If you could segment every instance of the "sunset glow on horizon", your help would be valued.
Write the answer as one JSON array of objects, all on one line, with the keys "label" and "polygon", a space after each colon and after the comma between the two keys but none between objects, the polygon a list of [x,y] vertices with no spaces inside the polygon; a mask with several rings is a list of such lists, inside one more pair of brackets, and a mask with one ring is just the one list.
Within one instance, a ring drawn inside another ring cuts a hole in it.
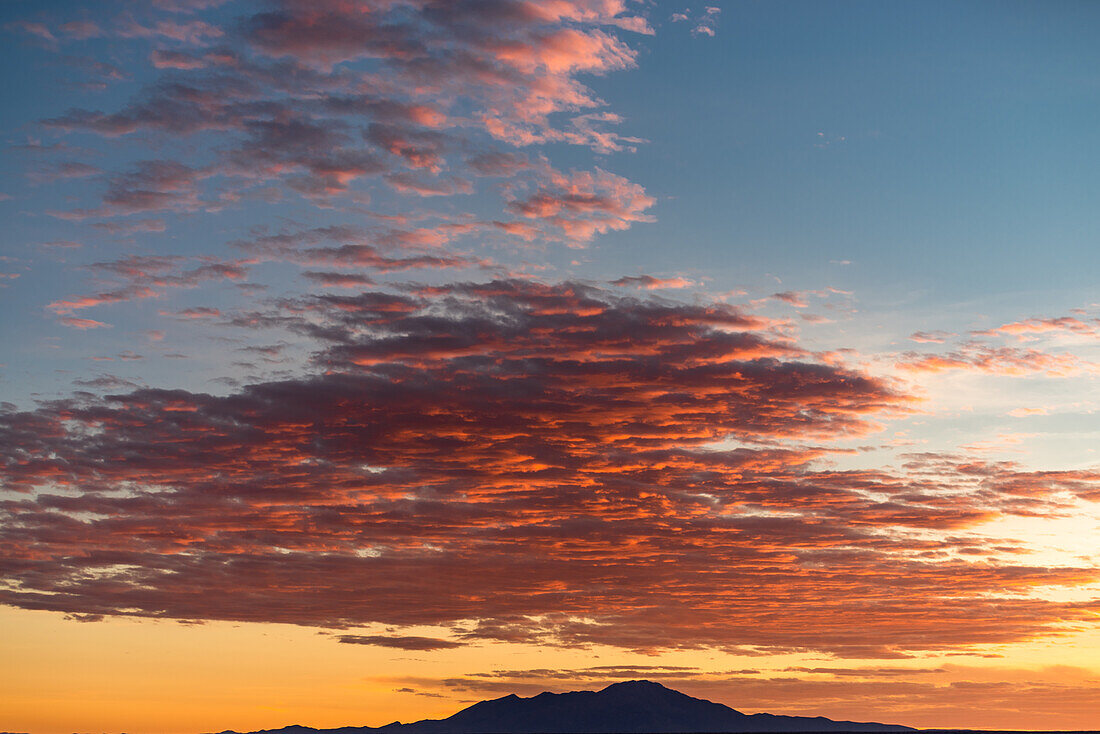
[{"label": "sunset glow on horizon", "polygon": [[372,726],[446,716],[483,698],[598,688],[644,678],[739,710],[942,728],[1100,729],[1100,129],[1100,6],[1075,2],[655,2],[643,0],[117,0],[98,3],[9,1],[0,8],[6,88],[3,123],[0,400],[1,730],[49,734],[88,731],[177,734],[286,727]]}]

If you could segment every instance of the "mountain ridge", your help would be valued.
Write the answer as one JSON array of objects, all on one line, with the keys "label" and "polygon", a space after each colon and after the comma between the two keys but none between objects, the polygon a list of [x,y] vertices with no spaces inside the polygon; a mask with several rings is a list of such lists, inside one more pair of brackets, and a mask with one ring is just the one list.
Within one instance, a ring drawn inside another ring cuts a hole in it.
[{"label": "mountain ridge", "polygon": [[[251,734],[702,734],[765,733],[776,734],[820,732],[910,732],[918,730],[906,726],[873,722],[836,721],[823,717],[806,717],[769,714],[745,714],[722,704],[692,697],[653,681],[635,680],[611,684],[598,691],[544,692],[525,699],[513,694],[476,703],[444,719],[428,719],[406,724],[397,722],[377,727],[348,726],[328,729],[318,729],[297,725],[246,733]],[[228,730],[219,734],[239,734]]]}]

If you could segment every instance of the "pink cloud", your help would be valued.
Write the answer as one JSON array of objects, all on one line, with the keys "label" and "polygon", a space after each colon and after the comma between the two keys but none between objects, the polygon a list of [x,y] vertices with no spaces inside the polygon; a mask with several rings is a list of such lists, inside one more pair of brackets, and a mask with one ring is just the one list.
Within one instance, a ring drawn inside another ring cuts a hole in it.
[{"label": "pink cloud", "polygon": [[805,294],[797,291],[787,291],[773,294],[771,298],[784,302],[797,308],[804,308],[808,307],[808,303],[805,298]]},{"label": "pink cloud", "polygon": [[[427,197],[451,197],[475,192],[474,176],[509,176],[532,166],[507,146],[559,141],[609,152],[632,149],[640,140],[609,129],[621,122],[578,78],[579,74],[606,73],[632,67],[638,53],[615,34],[622,31],[652,32],[643,19],[613,0],[518,4],[514,7],[474,5],[311,2],[280,0],[264,11],[241,19],[232,31],[195,19],[121,20],[117,32],[125,38],[162,39],[194,46],[225,38],[228,45],[243,38],[245,45],[208,50],[153,48],[150,61],[168,74],[115,111],[73,109],[42,122],[59,131],[89,131],[109,136],[143,134],[183,136],[207,133],[223,137],[217,160],[195,170],[187,186],[146,180],[157,175],[150,165],[168,166],[172,161],[145,162],[146,169],[110,175],[102,206],[53,213],[60,218],[79,221],[154,211],[192,211],[233,206],[251,196],[268,196],[278,189],[327,207],[343,201],[365,202],[367,185],[387,185],[400,192]],[[544,198],[560,192],[567,197],[561,214],[547,223],[556,237],[578,242],[649,219],[643,212],[652,202],[643,190],[604,171],[574,175],[571,183],[543,175]],[[580,216],[584,195],[599,196],[603,188],[615,188],[605,216]],[[349,70],[342,62],[370,58],[378,66],[368,74]],[[511,223],[502,229],[531,241],[534,232]],[[205,200],[199,196],[199,181],[207,191]],[[172,8],[188,13],[190,5]]]},{"label": "pink cloud", "polygon": [[67,316],[63,316],[58,319],[58,322],[64,325],[83,330],[101,328],[110,328],[110,324],[90,319]]},{"label": "pink cloud", "polygon": [[955,333],[943,331],[919,331],[913,333],[909,338],[913,341],[920,343],[943,343],[952,337],[957,336]]},{"label": "pink cloud", "polygon": [[597,168],[593,171],[574,171],[567,174],[545,167],[534,192],[516,193],[508,204],[509,211],[526,218],[539,220],[561,230],[568,239],[576,243],[583,243],[591,240],[596,234],[627,229],[634,223],[654,221],[654,216],[645,213],[656,201],[646,194],[643,187],[624,178]]},{"label": "pink cloud", "polygon": [[386,175],[385,180],[396,190],[402,193],[414,194],[425,197],[448,196],[459,194],[473,194],[474,190],[472,183],[465,179],[454,177],[445,178],[425,176],[410,172],[400,172]]},{"label": "pink cloud", "polygon": [[[91,264],[87,268],[103,278],[116,281],[117,287],[81,296],[75,296],[52,302],[45,307],[57,315],[66,316],[76,311],[106,305],[160,297],[168,288],[194,288],[205,282],[226,280],[237,281],[244,279],[247,273],[246,265],[241,262],[226,262],[209,259],[200,260],[198,266],[185,268],[183,258],[152,256],[130,256],[122,259]],[[62,323],[70,323],[73,319],[63,319]]]},{"label": "pink cloud", "polygon": [[43,22],[20,20],[5,24],[4,28],[10,30],[17,30],[37,38],[50,44],[56,44],[57,38]]},{"label": "pink cloud", "polygon": [[154,67],[160,69],[172,69],[191,70],[205,67],[207,63],[204,59],[188,54],[181,52],[157,49],[153,51],[150,58]]},{"label": "pink cloud", "polygon": [[367,276],[359,274],[308,271],[302,273],[302,276],[320,285],[329,287],[350,288],[360,288],[363,286],[373,284],[373,280]]},{"label": "pink cloud", "polygon": [[565,28],[548,34],[531,37],[523,41],[505,42],[489,46],[495,57],[524,73],[544,71],[552,75],[569,74],[581,71],[598,73],[629,68],[635,64],[636,53],[617,38],[600,31],[580,31],[575,29]]},{"label": "pink cloud", "polygon": [[161,37],[193,45],[200,45],[205,43],[210,39],[220,38],[225,34],[222,29],[200,20],[181,21],[175,20],[161,20],[156,22],[151,26],[144,26],[140,24],[132,17],[124,17],[114,32],[122,38],[154,38]]},{"label": "pink cloud", "polygon": [[67,36],[80,40],[84,40],[104,35],[103,29],[99,25],[94,22],[85,20],[73,21],[64,23],[59,26],[59,30]]},{"label": "pink cloud", "polygon": [[669,289],[687,288],[695,284],[691,281],[682,277],[664,278],[658,278],[647,275],[639,276],[624,276],[610,282],[613,285],[624,287],[632,287],[649,290],[670,288]]}]

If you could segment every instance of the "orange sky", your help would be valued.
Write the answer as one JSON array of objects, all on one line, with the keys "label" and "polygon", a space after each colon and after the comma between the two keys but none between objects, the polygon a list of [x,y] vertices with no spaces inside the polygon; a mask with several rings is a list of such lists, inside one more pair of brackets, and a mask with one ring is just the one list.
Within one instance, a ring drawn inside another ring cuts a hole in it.
[{"label": "orange sky", "polygon": [[545,690],[593,689],[626,678],[650,678],[695,696],[722,702],[746,713],[767,712],[904,723],[924,727],[963,726],[1026,729],[1087,729],[1095,714],[1100,673],[1089,651],[1096,643],[1094,632],[1045,643],[995,647],[961,656],[930,655],[902,661],[838,660],[819,655],[797,654],[744,657],[709,651],[682,651],[659,656],[628,654],[603,646],[584,651],[495,643],[425,654],[358,645],[339,645],[329,634],[297,626],[217,623],[184,626],[175,622],[119,619],[93,624],[66,620],[58,613],[3,611],[4,628],[22,630],[18,639],[6,635],[0,708],[10,731],[55,732],[111,730],[193,733],[231,728],[247,730],[299,723],[316,727],[382,724],[448,715],[474,701],[514,692],[526,696]]}]

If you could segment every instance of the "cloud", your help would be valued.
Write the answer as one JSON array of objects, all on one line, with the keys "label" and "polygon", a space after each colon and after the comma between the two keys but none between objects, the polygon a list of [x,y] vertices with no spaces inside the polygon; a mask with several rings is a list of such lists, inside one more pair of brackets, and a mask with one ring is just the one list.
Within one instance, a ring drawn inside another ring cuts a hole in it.
[{"label": "cloud", "polygon": [[358,274],[327,272],[308,271],[302,273],[302,277],[323,286],[346,288],[360,288],[366,285],[373,285],[372,279],[364,275]]},{"label": "cloud", "polygon": [[483,152],[474,156],[467,161],[471,168],[479,174],[485,176],[510,176],[531,166],[530,162],[527,157],[517,153],[495,152]]},{"label": "cloud", "polygon": [[1095,368],[1071,353],[1054,354],[1043,350],[993,346],[970,342],[953,351],[942,354],[921,354],[914,352],[906,352],[900,355],[895,367],[908,372],[921,373],[935,373],[949,371],[968,371],[1007,376],[1022,376],[1032,374],[1042,374],[1053,377],[1067,377]]},{"label": "cloud", "polygon": [[170,160],[139,161],[129,172],[111,175],[108,179],[107,189],[102,198],[102,205],[96,208],[48,212],[55,217],[77,221],[92,218],[114,217],[164,211],[193,211],[200,208],[197,185],[204,176],[204,172]]},{"label": "cloud", "polygon": [[28,178],[37,183],[46,183],[59,180],[83,178],[101,173],[101,169],[92,165],[77,161],[67,161],[28,173]]},{"label": "cloud", "polygon": [[1024,417],[1032,415],[1047,415],[1049,412],[1047,408],[1043,407],[1029,407],[1031,408],[1019,407],[1021,408],[1016,408],[1009,411],[1009,415],[1016,417]]},{"label": "cloud", "polygon": [[396,190],[402,193],[414,194],[425,197],[452,196],[458,194],[474,194],[473,184],[466,179],[455,177],[444,178],[427,176],[405,171],[386,175],[385,180]]},{"label": "cloud", "polygon": [[700,36],[715,37],[719,17],[722,9],[716,6],[705,6],[702,11],[692,12],[686,9],[681,12],[675,12],[669,16],[669,21],[673,23],[686,23],[692,27],[691,36]]},{"label": "cloud", "polygon": [[[898,368],[911,373],[930,373],[958,371],[1010,376],[1042,375],[1061,378],[1098,372],[1096,364],[1071,351],[1054,351],[1053,346],[1072,342],[1092,342],[1100,333],[1100,320],[1088,317],[1082,312],[1077,316],[1033,318],[1007,323],[995,328],[971,332],[969,339],[949,351],[926,353],[910,351],[899,355],[896,364]],[[943,343],[957,334],[942,331],[922,332],[913,333],[911,340],[928,344]],[[1031,346],[1006,345],[1007,337],[1019,342],[1031,342]]]},{"label": "cloud", "polygon": [[68,66],[92,77],[95,81],[81,85],[84,89],[102,89],[110,82],[120,81],[128,78],[126,72],[119,67],[106,62],[83,56],[63,56],[62,61]]},{"label": "cloud", "polygon": [[203,319],[218,318],[222,316],[222,312],[218,309],[213,307],[191,307],[180,310],[175,315],[187,319]]},{"label": "cloud", "polygon": [[[161,256],[130,256],[116,260],[93,263],[86,267],[100,278],[115,282],[115,287],[80,296],[72,296],[52,302],[45,307],[56,314],[66,316],[76,311],[106,305],[160,297],[170,288],[193,288],[210,281],[241,281],[247,276],[247,265],[241,261],[230,262],[206,258],[193,267],[187,268],[185,258]],[[61,318],[60,322],[72,325],[81,319]]]},{"label": "cloud", "polygon": [[[293,194],[317,201],[364,195],[351,187],[360,179],[375,176],[398,191],[423,196],[455,196],[474,192],[471,176],[509,175],[527,164],[507,147],[549,142],[588,146],[601,153],[632,149],[640,140],[610,130],[622,120],[577,79],[579,74],[606,73],[633,67],[637,52],[616,34],[621,31],[651,32],[646,22],[616,0],[564,2],[545,7],[524,3],[348,3],[283,0],[221,27],[196,19],[165,18],[144,24],[124,15],[114,33],[124,38],[166,39],[189,48],[153,48],[149,60],[165,73],[115,112],[75,108],[42,122],[49,128],[64,131],[92,131],[106,136],[219,134],[223,141],[205,171],[212,200],[230,204],[246,190],[279,184]],[[377,67],[370,72],[352,71],[343,63],[367,58]],[[598,232],[614,226],[566,225]],[[107,206],[71,216],[107,214]],[[451,161],[446,154],[454,149],[464,154]],[[591,233],[577,232],[572,237],[587,240]],[[141,208],[159,198],[151,195]]]},{"label": "cloud", "polygon": [[409,167],[426,169],[437,174],[444,165],[442,154],[449,140],[447,136],[435,131],[418,131],[392,125],[373,123],[364,132],[365,139],[394,156],[400,156]]},{"label": "cloud", "polygon": [[190,70],[204,68],[208,64],[203,58],[182,52],[156,49],[151,54],[150,59],[154,67],[160,69],[171,69]]},{"label": "cloud", "polygon": [[56,45],[58,40],[46,24],[41,22],[21,20],[10,22],[4,25],[4,30],[14,31],[18,31],[34,37],[52,47]]},{"label": "cloud", "polygon": [[59,30],[66,35],[77,40],[84,40],[104,35],[104,31],[96,22],[85,20],[67,22],[60,25]]},{"label": "cloud", "polygon": [[243,25],[244,35],[255,48],[270,56],[291,57],[297,61],[327,69],[338,63],[363,58],[410,58],[426,49],[416,40],[411,28],[380,23],[371,3],[358,8],[341,5],[335,2],[319,2],[311,8],[303,2],[286,1],[277,4],[280,8],[273,12],[259,13],[247,19]]},{"label": "cloud", "polygon": [[393,636],[344,634],[337,637],[339,643],[376,646],[415,651],[432,651],[442,649],[451,649],[463,646],[464,643],[444,639],[415,636]]},{"label": "cloud", "polygon": [[223,30],[209,23],[199,20],[158,20],[150,26],[143,26],[131,16],[123,15],[113,32],[123,38],[165,38],[190,45],[201,45],[212,39],[221,38],[224,34]]},{"label": "cloud", "polygon": [[[362,269],[369,268],[379,272],[392,272],[426,268],[431,269],[466,268],[479,266],[484,262],[441,249],[457,233],[468,228],[444,225],[437,228],[404,229],[378,228],[368,230],[350,227],[334,226],[259,236],[249,240],[236,241],[235,245],[251,256],[263,259],[290,262],[312,267],[320,266]],[[397,251],[391,255],[385,251]],[[314,280],[318,276],[307,276]]]},{"label": "cloud", "polygon": [[[250,84],[244,78],[216,77],[196,79],[188,83],[178,80],[166,81],[147,87],[120,110],[112,113],[74,108],[59,116],[42,120],[44,127],[65,131],[88,131],[111,137],[142,133],[190,134],[210,130],[239,130],[250,117],[255,117],[258,111],[246,101],[238,102],[233,100],[250,97]],[[153,55],[154,62],[159,59],[168,65],[161,67],[179,71],[185,55],[174,51],[163,56]]]},{"label": "cloud", "polygon": [[773,299],[781,301],[798,308],[807,308],[808,304],[805,298],[805,294],[797,291],[786,291],[771,295]]},{"label": "cloud", "polygon": [[681,277],[677,277],[664,279],[642,274],[641,276],[624,276],[610,282],[613,285],[624,287],[631,287],[649,290],[670,288],[675,289],[693,286],[693,282]]},{"label": "cloud", "polygon": [[109,324],[91,319],[81,318],[69,316],[63,316],[58,319],[58,323],[75,328],[83,330],[102,328],[110,328]]},{"label": "cloud", "polygon": [[136,219],[118,222],[93,222],[91,227],[113,235],[128,235],[163,232],[168,228],[164,219],[151,218],[149,219]]},{"label": "cloud", "polygon": [[112,291],[107,291],[85,296],[74,297],[67,300],[61,300],[50,303],[46,308],[58,314],[70,314],[74,311],[102,305],[152,297],[158,294],[152,288],[141,286],[134,286]]},{"label": "cloud", "polygon": [[[642,651],[709,646],[742,652],[816,650],[842,657],[903,658],[915,651],[953,649],[1049,636],[1092,618],[1096,605],[1055,601],[1030,594],[1034,588],[1095,582],[1096,569],[1025,564],[1014,547],[991,543],[973,529],[1005,513],[1058,514],[1068,501],[1096,499],[1100,477],[1090,472],[1029,472],[1010,466],[925,454],[899,470],[838,471],[821,462],[827,451],[799,443],[867,435],[884,416],[907,412],[913,401],[893,385],[865,374],[820,362],[772,330],[772,323],[725,304],[627,298],[588,285],[501,280],[286,299],[237,323],[252,330],[272,326],[307,336],[318,345],[311,368],[296,378],[251,384],[224,396],[143,387],[98,398],[83,395],[0,416],[1,478],[9,492],[1,568],[11,583],[0,595],[8,605],[70,613],[281,622],[321,626],[382,624],[395,628],[441,625],[455,642],[507,640],[570,646],[601,644]],[[732,437],[740,448],[716,448]]]},{"label": "cloud", "polygon": [[952,337],[956,336],[955,333],[943,331],[919,331],[913,333],[909,338],[913,341],[920,343],[943,343]]},{"label": "cloud", "polygon": [[260,179],[288,173],[297,174],[288,178],[289,186],[306,196],[331,195],[345,191],[350,183],[360,177],[382,172],[387,168],[366,150],[355,147],[345,125],[337,121],[327,121],[292,116],[281,119],[249,121],[244,124],[249,138],[230,154],[231,174]]},{"label": "cloud", "polygon": [[567,174],[543,166],[541,177],[532,191],[516,192],[507,206],[510,212],[526,218],[541,221],[562,231],[568,240],[578,243],[590,241],[595,235],[629,228],[633,223],[654,221],[654,216],[645,213],[655,202],[654,198],[647,195],[643,187],[624,178],[598,168],[593,171],[574,171]]},{"label": "cloud", "polygon": [[106,194],[103,198],[103,203],[114,211],[129,213],[170,209],[192,209],[198,206],[195,185],[200,174],[195,169],[173,161],[144,161],[136,166],[131,173],[112,178]]},{"label": "cloud", "polygon": [[221,6],[229,0],[153,0],[152,4],[157,7],[166,11],[177,13],[190,13],[205,9]]},{"label": "cloud", "polygon": [[[290,295],[241,307],[201,305],[164,311],[170,317],[208,319],[264,340],[235,351],[260,363],[311,350],[308,363],[216,393],[144,387],[111,374],[89,378],[75,395],[0,414],[0,477],[4,485],[0,601],[73,614],[294,623],[328,628],[386,624],[387,635],[348,633],[344,643],[424,650],[505,640],[577,647],[601,644],[642,652],[708,647],[748,654],[783,651],[903,660],[914,653],[1055,637],[1095,620],[1097,606],[1041,592],[1095,582],[1095,568],[1039,563],[1019,543],[989,540],[981,524],[1008,515],[1055,516],[1074,502],[1095,501],[1100,480],[1093,471],[1039,472],[957,456],[919,456],[896,468],[840,470],[831,462],[838,442],[868,436],[918,402],[902,386],[801,347],[773,321],[718,301],[677,302],[646,291],[691,285],[685,277],[623,276],[608,287],[523,280],[413,283],[373,284],[415,269],[498,271],[460,246],[485,236],[580,245],[652,220],[656,200],[644,187],[604,168],[559,170],[524,145],[570,144],[601,153],[631,150],[640,140],[614,132],[621,121],[583,80],[629,68],[640,58],[625,32],[651,32],[624,2],[360,2],[278,0],[219,26],[188,17],[121,19],[119,29],[152,64],[155,80],[127,102],[107,109],[72,109],[43,122],[51,134],[96,134],[163,151],[141,161],[104,159],[104,170],[44,168],[71,177],[85,173],[103,185],[98,205],[56,214],[66,220],[133,218],[91,224],[101,234],[178,242],[168,223],[254,198],[308,205],[309,218],[280,210],[272,228],[226,234],[241,259],[132,255],[90,265],[94,285],[49,305],[61,323],[84,329],[109,325],[73,315],[209,283],[242,283],[256,263],[298,265],[304,284],[343,291]],[[902,370],[965,369],[1033,374],[1085,367],[1031,351],[973,344],[942,355],[902,354]],[[462,217],[448,198],[474,194],[500,211]],[[628,668],[544,673],[547,677],[617,678],[645,671]],[[157,7],[183,15],[215,3],[164,0]],[[483,685],[513,685],[517,676],[467,676]],[[825,291],[775,294],[796,307]],[[438,637],[403,635],[425,625],[439,626]],[[685,27],[715,28],[709,10]],[[690,671],[648,669],[653,676],[690,676]],[[397,199],[399,211],[365,211]],[[202,149],[194,161],[172,151]]]},{"label": "cloud", "polygon": [[[1056,727],[1072,731],[1091,724],[1097,690],[1094,672],[1065,665],[1023,670],[1002,665],[983,667],[947,664],[935,667],[790,667],[772,670],[739,670],[725,671],[655,666],[625,666],[618,668],[499,670],[447,678],[380,678],[380,682],[413,685],[418,690],[436,691],[451,697],[462,694],[480,697],[516,692],[528,696],[545,691],[594,690],[627,677],[656,679],[690,695],[724,703],[746,713],[767,712],[806,716],[824,715],[837,720],[876,720],[932,728],[947,725],[1012,729],[1025,725]],[[1027,699],[1029,713],[1021,713],[1019,701]]]},{"label": "cloud", "polygon": [[1067,316],[1066,317],[1036,318],[1007,323],[986,332],[979,332],[983,335],[1004,335],[1013,336],[1022,341],[1046,335],[1073,334],[1094,337],[1100,337],[1100,319],[1095,318],[1085,319]]}]

